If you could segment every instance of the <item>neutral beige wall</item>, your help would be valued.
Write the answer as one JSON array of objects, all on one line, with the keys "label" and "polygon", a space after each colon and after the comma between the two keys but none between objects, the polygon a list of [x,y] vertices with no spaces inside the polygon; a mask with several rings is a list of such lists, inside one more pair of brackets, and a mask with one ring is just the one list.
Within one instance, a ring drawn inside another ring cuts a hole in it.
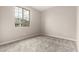
[{"label": "neutral beige wall", "polygon": [[[1,38],[1,22],[0,23],[0,40]],[[1,16],[0,15],[0,19],[1,21]],[[1,10],[0,9],[0,11],[1,11]]]},{"label": "neutral beige wall", "polygon": [[42,32],[41,33],[46,35],[58,37],[67,39],[76,41],[76,7],[72,7],[68,6],[69,7],[65,6],[64,7],[60,6],[62,7],[54,7],[47,10],[43,12],[42,13],[42,17],[41,21],[42,23],[41,28]]},{"label": "neutral beige wall", "polygon": [[77,8],[77,46],[79,52],[79,5]]},{"label": "neutral beige wall", "polygon": [[[15,27],[15,17],[14,12],[15,14],[14,7],[10,6],[5,6],[7,7],[2,6],[4,7],[0,7],[0,20],[1,24],[0,28],[3,30],[0,30],[1,31],[0,34],[2,32],[0,39],[0,43],[9,41],[13,41],[19,39],[23,39],[21,38],[27,37],[31,35],[38,35],[40,32],[40,12],[36,10],[29,7],[23,7],[29,9],[30,9],[31,13],[31,14],[30,18],[31,16],[30,21],[30,26],[28,27]],[[2,23],[1,21],[2,19]]]}]

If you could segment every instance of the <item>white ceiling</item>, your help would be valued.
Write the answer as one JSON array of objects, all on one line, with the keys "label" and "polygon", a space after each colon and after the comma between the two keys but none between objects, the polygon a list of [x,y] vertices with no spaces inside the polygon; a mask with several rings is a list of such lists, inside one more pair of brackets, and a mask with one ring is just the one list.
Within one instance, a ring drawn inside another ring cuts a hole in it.
[{"label": "white ceiling", "polygon": [[54,7],[52,6],[33,6],[31,7],[37,10],[42,11],[43,11],[49,8]]}]

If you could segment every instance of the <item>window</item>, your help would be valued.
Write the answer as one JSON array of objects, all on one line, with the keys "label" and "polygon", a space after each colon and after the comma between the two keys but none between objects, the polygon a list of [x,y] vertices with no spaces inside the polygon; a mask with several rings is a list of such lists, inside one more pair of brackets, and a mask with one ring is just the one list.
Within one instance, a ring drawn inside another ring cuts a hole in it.
[{"label": "window", "polygon": [[15,7],[15,21],[16,19],[15,23],[15,27],[25,27],[30,25],[30,10],[28,10],[24,8],[19,7]]}]

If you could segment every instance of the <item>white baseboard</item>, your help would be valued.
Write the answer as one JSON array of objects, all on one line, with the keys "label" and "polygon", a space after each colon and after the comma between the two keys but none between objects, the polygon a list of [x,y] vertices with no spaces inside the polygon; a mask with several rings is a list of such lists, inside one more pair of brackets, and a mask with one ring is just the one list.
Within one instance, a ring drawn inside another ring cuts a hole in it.
[{"label": "white baseboard", "polygon": [[32,34],[25,35],[15,39],[9,40],[4,42],[0,42],[0,45],[2,45],[10,43],[21,40],[30,38],[36,36],[41,35],[39,34],[34,33]]},{"label": "white baseboard", "polygon": [[46,34],[40,34],[43,35],[53,37],[55,37],[65,39],[74,41],[78,41],[75,39],[63,36],[52,35]]}]

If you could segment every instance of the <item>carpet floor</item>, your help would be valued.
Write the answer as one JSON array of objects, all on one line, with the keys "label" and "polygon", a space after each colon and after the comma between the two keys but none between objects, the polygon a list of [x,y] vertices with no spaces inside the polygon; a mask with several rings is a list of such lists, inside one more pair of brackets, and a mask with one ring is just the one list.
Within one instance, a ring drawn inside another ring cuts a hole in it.
[{"label": "carpet floor", "polygon": [[62,39],[53,37],[43,36],[38,36],[36,37],[30,38],[19,41],[12,43],[0,46],[0,52],[77,52],[76,46],[76,42],[74,41]]}]

